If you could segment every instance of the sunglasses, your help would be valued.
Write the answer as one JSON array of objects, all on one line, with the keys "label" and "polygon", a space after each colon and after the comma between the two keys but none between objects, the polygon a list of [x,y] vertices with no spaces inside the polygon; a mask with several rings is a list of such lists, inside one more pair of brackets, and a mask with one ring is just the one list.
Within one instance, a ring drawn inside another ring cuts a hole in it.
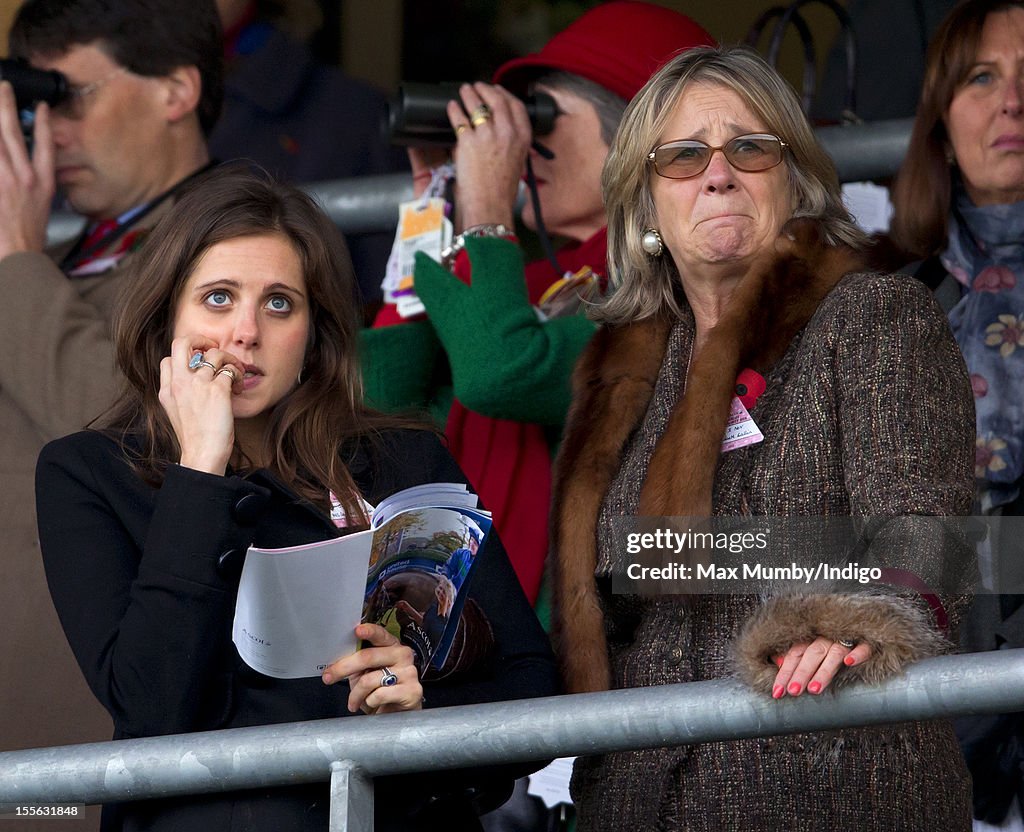
[{"label": "sunglasses", "polygon": [[721,151],[730,164],[738,170],[746,172],[757,172],[771,169],[782,162],[784,148],[789,146],[776,135],[757,133],[737,136],[722,146],[713,147],[699,140],[677,140],[660,145],[647,155],[648,161],[652,162],[658,175],[670,179],[685,179],[699,175],[709,166],[713,153]]}]

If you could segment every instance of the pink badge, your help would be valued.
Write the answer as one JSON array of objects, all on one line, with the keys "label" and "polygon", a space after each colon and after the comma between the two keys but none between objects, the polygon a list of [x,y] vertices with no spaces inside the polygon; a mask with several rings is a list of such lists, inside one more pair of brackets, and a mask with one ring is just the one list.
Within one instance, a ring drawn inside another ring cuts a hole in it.
[{"label": "pink badge", "polygon": [[742,401],[738,397],[733,397],[728,421],[721,448],[723,453],[763,441],[764,436],[748,412]]}]

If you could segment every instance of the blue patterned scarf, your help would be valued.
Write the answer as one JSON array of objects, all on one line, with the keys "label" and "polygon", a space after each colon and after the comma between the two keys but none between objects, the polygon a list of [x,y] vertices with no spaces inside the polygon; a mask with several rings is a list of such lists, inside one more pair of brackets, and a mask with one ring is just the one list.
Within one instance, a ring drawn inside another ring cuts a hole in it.
[{"label": "blue patterned scarf", "polygon": [[962,286],[963,297],[949,313],[951,327],[965,359],[975,399],[977,432],[975,465],[982,511],[988,511],[1012,501],[1019,493],[1024,466],[1024,203],[975,207],[962,191],[956,194],[949,229],[949,248],[939,257],[944,267]]}]

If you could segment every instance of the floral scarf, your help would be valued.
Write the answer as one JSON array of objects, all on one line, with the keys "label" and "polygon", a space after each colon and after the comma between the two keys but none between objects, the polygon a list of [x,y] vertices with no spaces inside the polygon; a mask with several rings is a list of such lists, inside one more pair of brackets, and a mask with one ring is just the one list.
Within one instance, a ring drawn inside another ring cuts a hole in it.
[{"label": "floral scarf", "polygon": [[981,509],[986,512],[1012,501],[1020,492],[1020,480],[1024,471],[1024,203],[975,207],[962,190],[956,196],[949,229],[949,245],[939,259],[946,270],[962,285],[963,297],[949,313],[951,327],[965,359],[975,399],[977,431],[975,465]]}]

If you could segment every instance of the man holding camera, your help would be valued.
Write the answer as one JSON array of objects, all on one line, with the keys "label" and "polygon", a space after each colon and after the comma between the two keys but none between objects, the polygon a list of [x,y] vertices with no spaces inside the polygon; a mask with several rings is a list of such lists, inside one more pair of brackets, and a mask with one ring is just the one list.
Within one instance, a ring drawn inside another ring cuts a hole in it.
[{"label": "man holding camera", "polygon": [[[222,96],[221,31],[213,0],[193,0],[186,8],[175,0],[27,0],[19,9],[10,34],[10,54],[38,68],[63,74],[69,91],[60,101],[36,106],[32,154],[27,151],[11,85],[0,82],[0,334],[0,456],[4,485],[0,497],[4,581],[0,581],[0,629],[6,640],[0,655],[0,750],[108,739],[111,723],[84,684],[53,611],[43,576],[34,516],[34,470],[37,453],[46,441],[83,427],[112,404],[118,386],[109,327],[115,300],[133,252],[174,200],[183,185],[210,166],[205,137],[218,115]],[[54,187],[60,186],[72,208],[87,218],[86,228],[77,240],[43,251]]]}]

